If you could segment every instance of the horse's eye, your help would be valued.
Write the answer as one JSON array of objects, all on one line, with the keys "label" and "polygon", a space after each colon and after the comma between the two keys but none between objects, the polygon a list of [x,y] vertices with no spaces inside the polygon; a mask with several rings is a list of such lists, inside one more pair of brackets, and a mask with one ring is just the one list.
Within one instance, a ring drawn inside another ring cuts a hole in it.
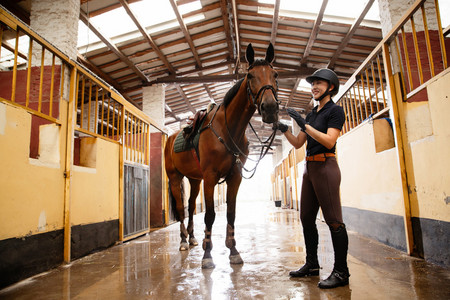
[{"label": "horse's eye", "polygon": [[279,74],[275,72],[274,75],[275,79],[276,77],[277,79]]},{"label": "horse's eye", "polygon": [[247,79],[250,80],[254,77],[251,73],[248,73],[247,75]]}]

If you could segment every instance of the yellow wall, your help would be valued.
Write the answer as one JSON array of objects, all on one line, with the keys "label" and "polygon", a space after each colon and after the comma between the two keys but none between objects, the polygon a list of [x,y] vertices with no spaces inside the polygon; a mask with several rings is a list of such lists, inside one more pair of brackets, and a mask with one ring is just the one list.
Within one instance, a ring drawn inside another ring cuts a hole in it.
[{"label": "yellow wall", "polygon": [[402,188],[396,149],[394,148],[376,153],[373,125],[371,122],[366,122],[338,139],[337,150],[338,161],[341,169],[341,200],[343,206],[403,216],[404,214]]},{"label": "yellow wall", "polygon": [[[64,147],[65,143],[55,144],[56,148],[61,144],[60,149],[49,150],[49,143],[41,136],[41,144],[47,144],[47,154],[43,155],[42,159],[29,159],[29,148],[31,124],[31,115],[23,110],[0,102],[0,230],[0,239],[30,235],[63,228],[64,170]],[[49,125],[57,128],[55,132],[59,132],[59,141],[65,141],[65,126]],[[64,117],[66,110],[66,102],[62,101],[61,113]],[[50,157],[52,153],[57,153],[58,157]]]},{"label": "yellow wall", "polygon": [[[92,151],[87,155],[82,155],[81,160],[85,157],[87,161],[90,161],[89,165],[95,165],[95,168],[75,166],[73,171],[72,184],[71,224],[76,225],[100,222],[119,218],[119,144],[108,142],[99,138],[84,138],[89,145],[89,149],[95,149],[95,162],[93,162]],[[84,143],[82,141],[82,149]]]},{"label": "yellow wall", "polygon": [[[0,103],[0,236],[0,240],[63,229],[64,195],[64,168],[66,127],[53,124],[41,126],[40,143],[40,159],[29,159],[29,147],[31,127],[31,115],[24,110],[4,103]],[[95,141],[95,147],[84,147],[90,149],[95,148],[95,158],[88,156],[82,157],[92,165],[96,168],[79,167],[75,166],[72,174],[71,221],[72,225],[95,223],[119,218],[119,144],[100,139],[89,138],[85,140]],[[67,102],[61,101],[61,119],[65,119],[67,108]]]},{"label": "yellow wall", "polygon": [[450,114],[450,72],[447,71],[445,75],[441,76],[427,87],[429,101],[417,103],[404,103],[408,133],[408,140],[410,144],[414,171],[415,189],[417,192],[417,201],[411,202],[412,217],[418,217],[446,221],[450,221],[450,124],[449,120]]}]

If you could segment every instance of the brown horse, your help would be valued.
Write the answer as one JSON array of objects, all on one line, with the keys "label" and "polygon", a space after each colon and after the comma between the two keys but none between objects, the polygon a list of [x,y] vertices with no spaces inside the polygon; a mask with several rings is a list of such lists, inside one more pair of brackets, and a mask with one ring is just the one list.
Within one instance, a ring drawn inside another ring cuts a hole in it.
[{"label": "brown horse", "polygon": [[[215,219],[214,200],[214,187],[222,177],[227,184],[227,227],[225,244],[230,250],[230,263],[235,264],[244,263],[235,247],[234,230],[236,199],[237,193],[242,179],[241,170],[247,158],[248,152],[248,141],[245,135],[245,130],[257,108],[264,123],[273,123],[278,121],[279,104],[277,98],[277,73],[273,68],[271,64],[274,58],[274,49],[271,43],[267,49],[265,59],[255,60],[253,46],[249,44],[246,51],[246,58],[249,66],[247,75],[228,91],[222,104],[214,108],[208,113],[202,126],[197,149],[198,157],[192,151],[174,152],[174,144],[177,133],[169,137],[165,149],[165,166],[169,181],[169,191],[172,195],[172,207],[176,217],[180,224],[181,239],[180,250],[187,250],[189,246],[186,240],[189,234],[189,242],[192,246],[198,244],[194,236],[193,225],[193,214],[195,207],[195,201],[199,191],[201,180],[204,180],[204,195],[206,206],[205,219],[205,237],[203,241],[204,255],[202,261],[202,268],[214,268],[211,252],[213,245],[211,239],[211,231]],[[185,215],[181,183],[184,177],[188,178],[191,188],[189,200],[189,219],[187,231],[184,224]]]}]

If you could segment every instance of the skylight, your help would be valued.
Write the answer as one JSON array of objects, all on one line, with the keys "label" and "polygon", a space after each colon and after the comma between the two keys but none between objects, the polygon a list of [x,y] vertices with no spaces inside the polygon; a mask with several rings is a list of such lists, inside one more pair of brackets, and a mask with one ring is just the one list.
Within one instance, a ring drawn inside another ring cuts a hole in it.
[{"label": "skylight", "polygon": [[[324,21],[338,21],[344,23],[352,23],[360,14],[366,4],[366,1],[356,0],[341,0],[328,1],[328,3],[324,13]],[[294,17],[315,20],[320,10],[323,1],[297,0],[280,0],[280,16]],[[376,0],[366,15],[364,20],[369,21],[379,21],[378,4]],[[273,14],[273,9],[259,7],[259,13],[268,13]],[[259,3],[274,4],[276,0],[259,0]]]},{"label": "skylight", "polygon": [[[175,13],[169,1],[158,1],[156,6],[154,1],[140,1],[129,4],[131,10],[139,21],[142,26],[146,28],[150,34],[154,32],[179,26]],[[119,7],[106,13],[90,18],[89,22],[98,29],[106,37],[110,39],[125,35],[132,32],[137,32],[138,29],[123,7]],[[78,48],[100,41],[99,39],[84,23],[80,21],[78,35]],[[179,5],[178,8],[181,15],[197,10],[202,8],[200,0],[199,0],[182,5]],[[184,19],[184,23],[188,24],[204,18],[204,14],[197,14],[194,16]],[[134,38],[130,36],[124,39]]]}]

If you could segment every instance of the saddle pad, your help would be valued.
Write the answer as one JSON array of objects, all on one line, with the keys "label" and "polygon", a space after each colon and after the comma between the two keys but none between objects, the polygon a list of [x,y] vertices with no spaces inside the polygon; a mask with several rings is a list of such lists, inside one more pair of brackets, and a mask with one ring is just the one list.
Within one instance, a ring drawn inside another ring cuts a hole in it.
[{"label": "saddle pad", "polygon": [[183,131],[180,131],[175,139],[174,146],[174,152],[177,153],[191,150],[193,148],[197,149],[198,147],[199,142],[200,134],[199,132],[196,133],[192,141],[188,142],[185,139],[183,135]]}]

